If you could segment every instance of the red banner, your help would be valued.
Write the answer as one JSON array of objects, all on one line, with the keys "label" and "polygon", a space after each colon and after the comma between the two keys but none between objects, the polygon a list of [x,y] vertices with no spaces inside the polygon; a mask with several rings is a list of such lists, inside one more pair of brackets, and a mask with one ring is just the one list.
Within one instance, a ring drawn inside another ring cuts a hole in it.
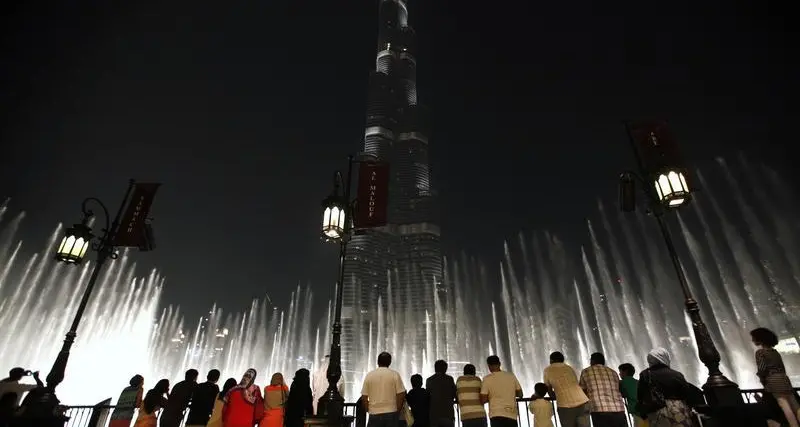
[{"label": "red banner", "polygon": [[652,121],[648,122],[641,122],[632,124],[629,129],[637,150],[644,164],[645,169],[650,173],[654,173],[663,167],[669,167],[678,168],[683,167],[682,159],[678,147],[667,126],[666,122],[660,121]]},{"label": "red banner", "polygon": [[354,217],[354,225],[358,228],[367,228],[383,226],[387,224],[389,187],[389,164],[382,162],[366,162],[360,164],[356,211]]},{"label": "red banner", "polygon": [[145,226],[145,222],[156,193],[161,183],[135,183],[133,191],[118,229],[114,237],[113,246],[132,247],[148,247],[148,234]]}]

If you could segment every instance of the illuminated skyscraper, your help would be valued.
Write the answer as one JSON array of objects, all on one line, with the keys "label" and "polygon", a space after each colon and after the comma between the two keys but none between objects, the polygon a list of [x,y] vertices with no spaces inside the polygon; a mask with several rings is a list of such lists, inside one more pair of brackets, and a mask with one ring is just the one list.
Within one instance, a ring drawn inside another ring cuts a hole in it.
[{"label": "illuminated skyscraper", "polygon": [[[425,329],[432,323],[446,320],[430,318],[426,323],[426,316],[433,316],[436,293],[446,297],[446,290],[442,283],[442,262],[437,212],[429,165],[429,114],[417,102],[414,32],[408,24],[408,11],[405,0],[380,0],[378,45],[375,69],[370,76],[364,144],[364,151],[390,163],[388,226],[375,229],[357,231],[349,245],[345,263],[345,277],[343,315],[343,359],[345,372],[363,370],[365,366],[355,366],[365,362],[372,366],[375,361],[364,361],[360,358],[369,343],[370,324],[375,334],[380,326],[376,308],[391,305],[391,311],[405,315],[404,341],[412,340],[419,347],[426,346]],[[388,347],[389,343],[377,343],[375,350],[398,351]]]}]

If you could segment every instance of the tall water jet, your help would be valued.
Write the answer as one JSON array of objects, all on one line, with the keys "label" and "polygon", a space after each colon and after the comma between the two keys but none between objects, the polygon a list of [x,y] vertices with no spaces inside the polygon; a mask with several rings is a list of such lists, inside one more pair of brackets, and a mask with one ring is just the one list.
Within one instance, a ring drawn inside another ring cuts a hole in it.
[{"label": "tall water jet", "polygon": [[[447,359],[455,376],[469,362],[485,373],[484,358],[497,352],[506,368],[516,372],[527,394],[541,378],[549,352],[562,350],[573,367],[584,367],[591,352],[603,350],[610,366],[628,361],[642,369],[647,351],[658,345],[671,350],[675,366],[694,382],[704,381],[705,370],[697,358],[692,333],[683,310],[683,300],[655,226],[642,216],[624,218],[602,203],[587,225],[584,244],[566,244],[547,231],[520,235],[502,247],[502,261],[493,268],[465,254],[445,260],[448,291],[426,316],[426,336],[420,336],[410,327],[410,299],[399,305],[391,288],[386,294],[390,300],[378,300],[377,316],[355,335],[358,358],[344,368],[347,401],[356,400],[364,374],[373,368],[379,351],[392,351],[396,367],[406,381],[412,373],[431,374],[435,359]],[[315,302],[309,287],[290,286],[289,306],[280,310],[267,295],[242,310],[227,310],[214,306],[200,319],[185,319],[179,307],[164,304],[161,297],[165,281],[156,270],[141,275],[125,251],[118,259],[110,262],[87,309],[59,395],[68,404],[87,404],[117,395],[132,374],[143,373],[149,386],[159,378],[180,379],[185,368],[220,369],[224,376],[237,376],[253,365],[260,373],[284,372],[288,379],[298,367],[313,368],[330,346],[331,301]],[[691,287],[722,355],[725,373],[744,388],[758,386],[748,331],[757,326],[769,327],[788,340],[799,335],[800,296],[798,204],[788,186],[773,172],[742,162],[724,163],[696,175],[705,191],[675,219],[677,244]],[[6,203],[0,205],[0,328],[0,337],[6,345],[0,347],[0,370],[18,366],[44,370],[52,364],[86,282],[90,265],[73,268],[56,264],[49,255],[62,228],[58,226],[36,254],[17,238],[25,215],[12,213]],[[312,319],[313,304],[324,304],[326,316]],[[787,369],[797,375],[799,363],[787,356]],[[100,373],[105,377],[101,385],[84,380]],[[397,286],[397,271],[386,271],[392,287]],[[436,284],[431,281],[426,292],[436,293]],[[745,190],[754,186],[764,186],[764,192]]]}]

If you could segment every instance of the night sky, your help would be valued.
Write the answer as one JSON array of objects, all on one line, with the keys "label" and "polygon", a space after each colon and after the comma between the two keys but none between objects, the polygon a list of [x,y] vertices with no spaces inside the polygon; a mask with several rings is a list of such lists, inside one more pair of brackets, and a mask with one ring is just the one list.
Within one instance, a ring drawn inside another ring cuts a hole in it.
[{"label": "night sky", "polygon": [[[311,283],[321,298],[328,298],[336,273],[336,248],[319,241],[320,201],[330,192],[333,170],[345,167],[347,155],[361,149],[368,73],[374,65],[377,37],[377,1],[272,0],[223,2],[170,0],[159,2],[21,2],[15,7],[4,3],[1,79],[0,198],[12,197],[12,209],[28,211],[22,232],[30,252],[39,249],[57,222],[76,223],[82,197],[98,196],[116,210],[129,178],[163,183],[152,210],[158,248],[153,252],[134,255],[142,269],[157,266],[167,277],[166,302],[179,303],[195,316],[215,301],[230,310],[244,308],[252,298],[268,293],[282,306],[295,283]],[[788,167],[796,137],[788,121],[798,113],[798,64],[786,32],[787,23],[754,6],[735,11],[733,3],[673,2],[473,2],[449,0],[410,0],[410,23],[417,30],[419,99],[433,111],[432,166],[441,201],[444,244],[448,255],[465,251],[495,264],[502,254],[502,241],[521,231],[549,229],[578,244],[585,234],[585,218],[596,214],[596,200],[615,202],[617,173],[634,165],[622,126],[623,120],[653,117],[667,119],[691,166],[709,164],[716,155],[735,156],[738,151],[783,171],[790,182],[799,176]]]}]

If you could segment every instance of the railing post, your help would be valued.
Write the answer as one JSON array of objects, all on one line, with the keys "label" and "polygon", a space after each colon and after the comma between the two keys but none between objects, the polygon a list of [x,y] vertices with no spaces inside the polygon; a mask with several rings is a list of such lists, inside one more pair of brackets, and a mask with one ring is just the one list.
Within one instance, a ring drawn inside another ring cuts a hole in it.
[{"label": "railing post", "polygon": [[101,427],[105,426],[107,422],[110,415],[111,407],[111,398],[109,398],[100,402],[93,407],[89,422],[86,427]]}]

